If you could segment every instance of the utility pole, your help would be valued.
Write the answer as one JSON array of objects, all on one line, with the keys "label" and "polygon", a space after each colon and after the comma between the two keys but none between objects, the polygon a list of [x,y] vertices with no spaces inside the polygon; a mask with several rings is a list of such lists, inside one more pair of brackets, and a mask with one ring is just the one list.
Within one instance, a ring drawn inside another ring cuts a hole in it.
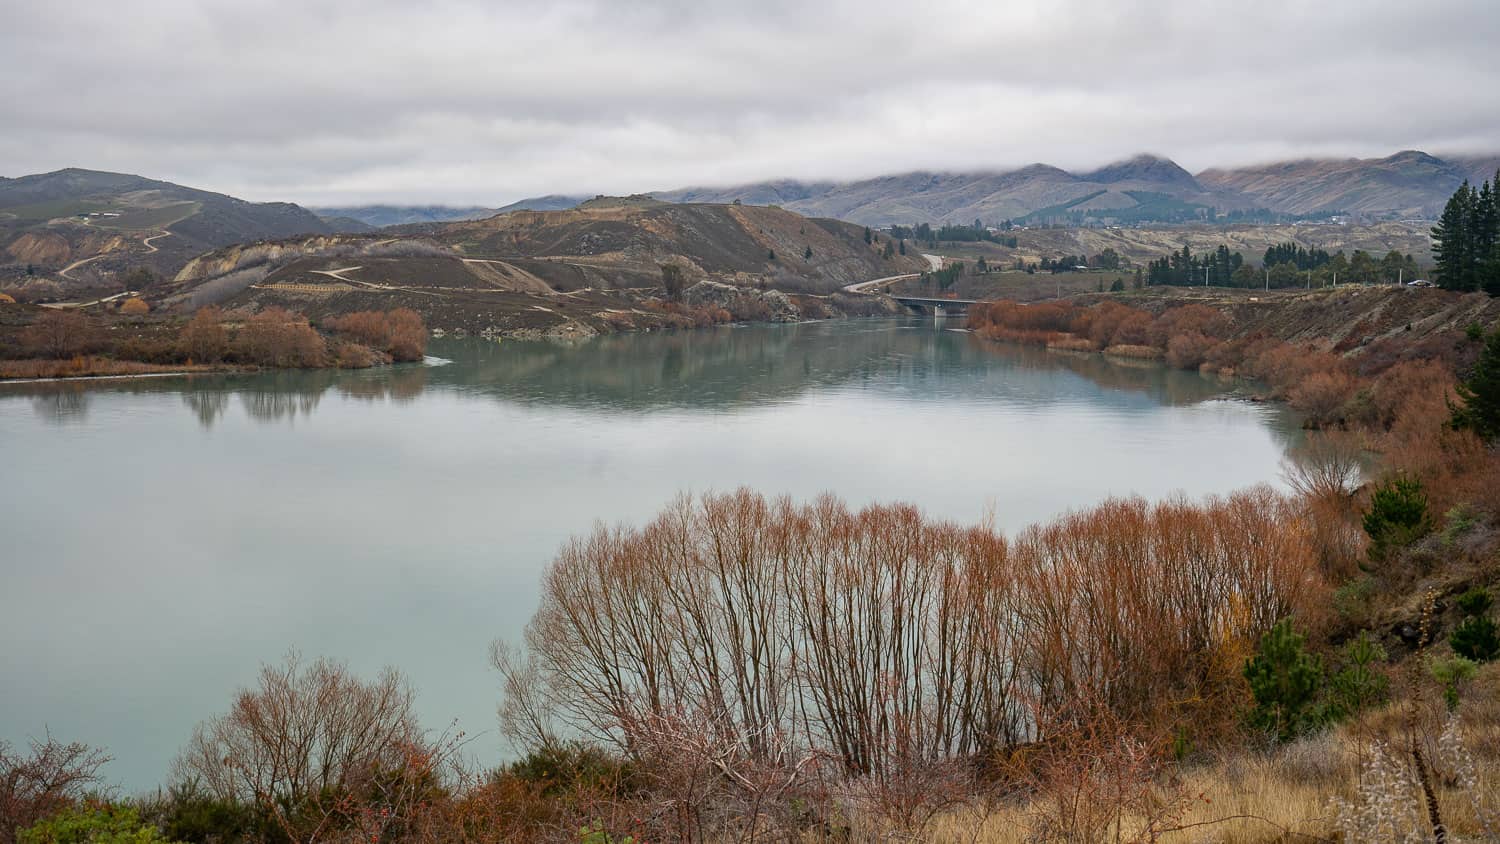
[{"label": "utility pole", "polygon": [[1311,270],[1308,270],[1307,275],[1307,289],[1310,290],[1311,274]]},{"label": "utility pole", "polygon": [[1269,289],[1269,269],[1265,269],[1265,289],[1268,293]]}]

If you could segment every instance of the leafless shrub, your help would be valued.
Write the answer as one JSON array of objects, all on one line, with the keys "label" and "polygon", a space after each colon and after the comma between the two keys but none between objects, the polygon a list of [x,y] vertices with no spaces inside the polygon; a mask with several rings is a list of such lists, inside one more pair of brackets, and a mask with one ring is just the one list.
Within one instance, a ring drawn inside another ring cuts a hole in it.
[{"label": "leafless shrub", "polygon": [[680,500],[642,530],[602,529],[567,545],[545,574],[542,604],[527,630],[528,660],[496,651],[507,686],[505,712],[517,737],[536,745],[565,730],[605,742],[636,759],[655,752],[664,725],[692,724],[694,741],[732,739],[741,764],[781,769],[782,737],[795,737],[799,753],[831,761],[824,775],[868,784],[895,816],[914,823],[943,792],[930,784],[951,776],[950,761],[987,758],[1017,744],[1048,738],[1038,733],[1080,699],[1095,700],[1120,719],[1209,741],[1234,731],[1234,707],[1243,694],[1242,662],[1258,635],[1286,615],[1312,615],[1327,594],[1296,506],[1262,488],[1201,504],[1120,500],[1028,530],[1012,542],[990,531],[929,522],[910,506],[876,506],[855,513],[831,497],[801,506],[744,492]]},{"label": "leafless shrub", "polygon": [[34,356],[57,359],[74,357],[89,349],[97,340],[97,329],[93,321],[82,312],[70,309],[48,309],[23,330],[20,337],[23,348]]},{"label": "leafless shrub", "polygon": [[1165,741],[1139,725],[1128,723],[1101,703],[1081,698],[1069,707],[1050,712],[1037,712],[1048,740],[1019,750],[1011,759],[1010,773],[1031,795],[1028,840],[1039,842],[1157,842],[1166,833],[1177,829],[1189,809],[1203,797],[1189,792],[1176,777],[1174,768],[1164,756]]},{"label": "leafless shrub", "polygon": [[276,367],[319,367],[327,362],[327,344],[304,316],[276,307],[269,307],[248,318],[236,334],[231,348],[236,358],[243,362]]},{"label": "leafless shrub", "polygon": [[179,343],[183,353],[190,359],[202,363],[211,363],[220,361],[228,349],[228,335],[223,325],[223,314],[217,307],[209,306],[201,309],[189,320],[179,336]]},{"label": "leafless shrub", "polygon": [[200,724],[175,764],[178,780],[194,780],[218,798],[256,805],[268,813],[288,837],[296,841],[322,841],[336,830],[354,828],[375,834],[366,840],[380,840],[379,832],[392,825],[407,822],[428,791],[438,786],[439,767],[453,752],[452,742],[426,743],[412,712],[414,695],[403,677],[390,669],[368,684],[349,673],[343,665],[324,659],[306,664],[294,653],[278,666],[263,666],[256,688],[242,690],[227,713]]},{"label": "leafless shrub", "polygon": [[101,751],[80,743],[61,743],[48,734],[44,739],[32,739],[28,753],[13,750],[8,743],[0,741],[0,844],[14,844],[17,832],[82,799],[90,792],[100,787],[99,769],[111,759]]},{"label": "leafless shrub", "polygon": [[1360,518],[1360,508],[1356,495],[1363,470],[1364,452],[1356,435],[1335,432],[1312,434],[1304,444],[1289,451],[1282,461],[1282,476],[1290,487],[1302,498],[1311,516],[1308,526],[1311,540],[1322,562],[1325,575],[1333,582],[1342,582],[1355,575],[1364,555],[1366,539]]}]

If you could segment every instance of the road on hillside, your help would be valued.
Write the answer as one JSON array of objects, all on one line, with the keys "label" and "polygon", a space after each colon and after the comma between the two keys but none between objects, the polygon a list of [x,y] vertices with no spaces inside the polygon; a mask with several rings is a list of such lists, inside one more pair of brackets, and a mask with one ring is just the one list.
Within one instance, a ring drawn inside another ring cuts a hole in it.
[{"label": "road on hillside", "polygon": [[[847,285],[842,288],[843,292],[858,294],[868,293],[881,287],[903,280],[920,277],[920,273],[907,273]],[[928,261],[933,272],[941,269],[943,258],[937,255],[922,254],[922,257]]]},{"label": "road on hillside", "polygon": [[[114,252],[107,252],[74,262],[58,272],[58,276],[67,280],[74,281],[79,280],[69,275],[71,271],[91,262],[112,254]],[[146,254],[150,254],[160,251],[151,241],[172,235],[168,230],[143,239],[142,244],[148,250]],[[90,224],[86,220],[85,225]]]}]

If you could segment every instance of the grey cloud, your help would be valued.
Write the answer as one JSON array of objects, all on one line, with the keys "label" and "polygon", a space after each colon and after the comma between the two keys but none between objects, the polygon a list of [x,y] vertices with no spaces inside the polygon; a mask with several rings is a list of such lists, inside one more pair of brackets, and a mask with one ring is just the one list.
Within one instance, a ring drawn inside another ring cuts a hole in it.
[{"label": "grey cloud", "polygon": [[1437,152],[1500,150],[1500,9],[1491,0],[1248,2],[1090,0],[926,3],[686,2],[437,3],[147,0],[131,4],[2,0],[0,172],[10,175],[71,166],[124,170],[253,197],[307,202],[416,201],[499,204],[531,193],[621,192],[779,177],[850,178],[910,169],[996,168],[1038,161],[1084,167],[1144,150],[1167,154],[1191,169],[1297,155],[1381,155],[1412,146]]}]

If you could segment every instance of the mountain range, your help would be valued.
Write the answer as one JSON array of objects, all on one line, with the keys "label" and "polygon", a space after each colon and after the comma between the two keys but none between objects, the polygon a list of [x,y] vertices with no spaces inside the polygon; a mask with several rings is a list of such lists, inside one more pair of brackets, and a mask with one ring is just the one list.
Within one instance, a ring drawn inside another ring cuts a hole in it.
[{"label": "mountain range", "polygon": [[[1209,218],[1269,222],[1347,214],[1374,219],[1433,218],[1463,179],[1476,183],[1492,178],[1500,166],[1500,155],[1439,157],[1410,149],[1378,159],[1306,159],[1232,168],[1212,168],[1193,174],[1167,158],[1146,153],[1093,170],[1073,172],[1041,163],[1010,170],[960,172],[916,171],[852,181],[778,179],[730,186],[702,186],[651,192],[656,199],[679,203],[734,203],[781,206],[808,216],[831,217],[865,225],[1018,221],[1024,223],[1120,224],[1190,222]],[[323,216],[355,219],[374,226],[478,219],[515,210],[566,210],[586,200],[584,196],[551,195],[524,199],[502,207],[376,206],[314,209]]]},{"label": "mountain range", "polygon": [[1009,171],[953,173],[920,171],[850,182],[769,181],[721,188],[691,188],[655,193],[667,201],[775,203],[810,216],[831,216],[867,225],[1015,220],[1026,222],[1100,223],[1177,222],[1205,219],[1210,208],[1220,217],[1239,211],[1238,218],[1351,214],[1375,218],[1434,217],[1463,180],[1481,181],[1494,175],[1500,156],[1440,158],[1420,151],[1405,151],[1380,159],[1311,159],[1237,168],[1212,168],[1193,175],[1169,159],[1145,154],[1091,171],[1071,172],[1041,163]]}]

